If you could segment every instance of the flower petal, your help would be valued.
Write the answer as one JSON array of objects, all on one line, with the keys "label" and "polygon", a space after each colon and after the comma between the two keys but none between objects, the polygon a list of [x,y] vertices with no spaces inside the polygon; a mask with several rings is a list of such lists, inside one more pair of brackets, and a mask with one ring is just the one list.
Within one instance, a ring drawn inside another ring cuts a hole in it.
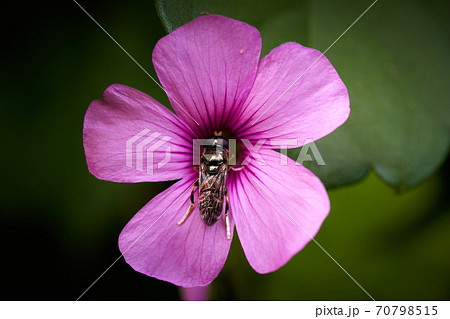
[{"label": "flower petal", "polygon": [[185,301],[205,301],[209,300],[210,292],[210,286],[200,286],[202,287],[181,288],[179,288],[181,299]]},{"label": "flower petal", "polygon": [[242,113],[233,129],[242,138],[255,139],[273,139],[294,138],[298,139],[298,144],[290,147],[298,147],[310,142],[318,139],[330,133],[346,121],[350,113],[348,92],[336,71],[326,57],[316,50],[302,46],[296,43],[286,43],[276,48],[261,60],[254,85],[242,109]]},{"label": "flower petal", "polygon": [[231,210],[236,224],[237,232],[246,256],[251,266],[259,273],[266,273],[277,270],[306,245],[316,234],[329,211],[329,200],[325,189],[320,180],[307,169],[283,155],[270,149],[260,150],[261,157],[265,160],[266,165],[259,165],[253,160],[241,171],[230,175],[229,191]]},{"label": "flower petal", "polygon": [[[198,176],[192,176],[178,182],[165,191],[159,194],[137,213],[125,227],[119,237],[119,247],[126,260],[135,270],[150,276],[184,287],[204,286],[208,284],[218,275],[224,264],[232,241],[227,239],[224,217],[212,226],[207,226],[200,218],[197,201],[197,190],[195,195],[196,208],[181,226],[177,224],[185,214],[190,204],[191,187]],[[230,218],[232,230],[234,226],[232,218]]]},{"label": "flower petal", "polygon": [[174,114],[151,97],[135,89],[115,83],[106,89],[102,99],[96,100],[91,103],[85,116],[83,136],[84,146],[88,167],[91,173],[98,178],[116,182],[135,182],[173,180],[182,178],[192,172],[192,138],[193,132]]},{"label": "flower petal", "polygon": [[153,52],[153,64],[160,80],[178,116],[184,119],[199,136],[203,138],[217,129],[223,129],[230,118],[244,102],[250,91],[255,79],[261,48],[261,37],[257,29],[245,23],[226,17],[215,15],[207,15],[199,17],[175,30],[168,35],[159,40]]}]

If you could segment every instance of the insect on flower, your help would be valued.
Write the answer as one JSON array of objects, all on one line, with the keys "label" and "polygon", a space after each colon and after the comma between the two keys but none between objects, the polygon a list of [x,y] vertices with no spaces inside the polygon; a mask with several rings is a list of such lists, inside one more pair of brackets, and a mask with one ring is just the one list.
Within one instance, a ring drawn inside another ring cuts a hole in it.
[{"label": "insect on flower", "polygon": [[220,136],[221,132],[215,132],[214,136],[207,139],[202,146],[200,164],[198,168],[199,172],[199,177],[193,185],[190,197],[191,204],[186,213],[178,223],[179,226],[183,223],[193,210],[195,206],[194,199],[194,195],[195,187],[198,187],[199,195],[199,209],[201,217],[204,223],[209,226],[213,225],[217,222],[221,215],[224,207],[224,199],[225,201],[225,211],[224,215],[226,227],[226,236],[229,241],[231,238],[230,224],[228,216],[229,206],[229,200],[226,186],[228,170],[240,170],[244,167],[236,168],[229,166],[229,157],[228,140]]},{"label": "insect on flower", "polygon": [[[123,183],[175,181],[173,185],[153,198],[129,220],[119,236],[119,248],[128,264],[138,272],[184,287],[206,286],[216,277],[224,266],[233,238],[237,235],[249,263],[259,273],[268,273],[280,268],[309,243],[319,230],[330,209],[328,195],[321,181],[307,169],[274,149],[281,149],[280,140],[293,139],[299,142],[287,147],[299,147],[326,136],[346,121],[350,113],[348,91],[331,63],[319,51],[291,42],[281,45],[260,59],[262,43],[259,31],[246,23],[218,15],[206,15],[197,18],[173,31],[159,40],[152,54],[152,61],[161,84],[168,96],[174,112],[143,92],[125,85],[113,84],[106,89],[102,98],[92,102],[86,112],[83,135],[87,164],[90,172],[99,179]],[[143,158],[147,158],[147,170],[141,168]],[[194,151],[196,140],[201,140],[201,147]],[[259,150],[255,153],[251,149],[250,144]],[[170,148],[170,160],[165,160]]]}]

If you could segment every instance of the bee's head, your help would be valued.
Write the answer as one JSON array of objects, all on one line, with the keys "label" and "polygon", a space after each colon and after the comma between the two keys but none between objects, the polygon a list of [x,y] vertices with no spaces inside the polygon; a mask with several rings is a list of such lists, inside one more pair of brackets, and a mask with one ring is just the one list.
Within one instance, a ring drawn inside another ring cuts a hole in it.
[{"label": "bee's head", "polygon": [[207,138],[204,147],[206,148],[210,148],[214,149],[223,150],[223,149],[228,150],[229,146],[228,138],[227,140],[226,138],[219,136],[214,136]]},{"label": "bee's head", "polygon": [[205,140],[205,142],[202,146],[203,150],[202,153],[203,155],[201,161],[205,163],[207,167],[208,173],[213,174],[218,172],[219,168],[222,164],[227,163],[227,158],[226,153],[227,155],[229,145],[228,140],[222,137],[215,136],[209,138]]}]

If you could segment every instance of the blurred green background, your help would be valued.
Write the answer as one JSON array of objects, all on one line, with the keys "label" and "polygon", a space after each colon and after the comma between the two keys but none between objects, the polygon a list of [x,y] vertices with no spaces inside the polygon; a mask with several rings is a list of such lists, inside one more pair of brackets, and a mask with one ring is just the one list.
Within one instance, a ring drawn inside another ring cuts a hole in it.
[{"label": "blurred green background", "polygon": [[[403,299],[450,300],[450,211],[448,191],[449,89],[449,5],[444,1],[380,1],[326,54],[350,90],[352,113],[349,123],[317,144],[325,159],[326,167],[309,166],[330,188],[331,211],[316,239],[376,300]],[[2,22],[1,108],[0,127],[2,179],[0,197],[0,234],[2,241],[2,284],[0,290],[2,300],[75,300],[120,254],[117,243],[119,233],[128,220],[148,201],[172,183],[119,184],[98,180],[87,171],[82,143],[83,118],[90,101],[101,97],[105,88],[116,82],[139,89],[169,106],[165,93],[132,62],[73,1],[30,2],[15,3]],[[211,286],[211,299],[252,300],[367,300],[368,296],[318,247],[312,242],[285,266],[272,274],[258,275],[248,264],[236,236],[224,269]],[[209,1],[204,11],[225,14],[258,26],[263,36],[263,56],[277,45],[290,40],[324,50],[370,5],[371,1],[294,1],[232,2],[221,8],[219,1]],[[154,77],[151,54],[156,42],[166,34],[152,1],[80,1],[81,5]],[[179,300],[177,286],[136,273],[122,258],[83,296],[83,300]],[[182,11],[187,20],[198,14],[202,1],[194,1],[190,13],[167,0],[176,17]]]}]

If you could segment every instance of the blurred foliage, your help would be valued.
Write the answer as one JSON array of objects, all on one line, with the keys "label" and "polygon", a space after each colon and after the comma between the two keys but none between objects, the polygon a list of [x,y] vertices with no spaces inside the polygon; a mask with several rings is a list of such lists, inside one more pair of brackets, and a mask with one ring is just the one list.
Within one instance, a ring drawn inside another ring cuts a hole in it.
[{"label": "blurred foliage", "polygon": [[[436,2],[433,6],[423,1],[379,1],[369,11],[330,48],[326,55],[335,67],[349,90],[352,112],[349,120],[340,128],[330,135],[320,140],[317,145],[327,165],[322,167],[310,162],[307,166],[318,175],[328,187],[338,186],[359,180],[365,176],[371,167],[388,183],[401,189],[412,187],[432,174],[442,163],[447,155],[450,141],[450,114],[449,109],[450,91],[446,88],[450,87],[450,42],[448,36],[448,19],[441,15],[444,1]],[[156,6],[166,30],[170,31],[202,14],[210,13],[226,15],[246,22],[255,26],[261,31],[263,42],[263,55],[284,42],[293,41],[324,51],[374,2],[349,0],[341,1],[308,0],[296,1],[259,1],[257,6],[254,1],[156,0]],[[298,159],[299,149],[289,151],[292,159]]]},{"label": "blurred foliage", "polygon": [[[97,180],[87,170],[82,143],[82,130],[84,114],[90,102],[101,97],[105,88],[113,83],[120,83],[140,89],[168,106],[166,94],[132,62],[75,3],[55,1],[31,2],[15,3],[2,23],[1,98],[0,128],[2,151],[1,162],[0,222],[3,251],[1,299],[75,299],[120,256],[117,240],[122,227],[145,203],[172,183],[118,184]],[[448,62],[440,60],[449,43],[435,30],[448,31],[446,15],[449,11],[444,2],[422,5],[423,16],[416,17],[418,2],[407,7],[403,18],[386,14],[384,6],[395,9],[396,5],[380,1],[327,54],[349,87],[353,110],[351,119],[344,127],[323,140],[318,146],[328,165],[314,170],[324,179],[350,181],[365,175],[367,164],[379,161],[368,141],[382,136],[394,139],[392,112],[415,111],[428,96],[429,102],[420,113],[395,123],[412,136],[401,146],[414,163],[402,162],[406,173],[422,162],[414,178],[408,175],[412,184],[430,174],[444,158],[446,133],[433,114],[444,111],[439,118],[445,123],[448,109],[442,99]],[[317,237],[318,242],[377,299],[450,299],[450,266],[448,252],[450,218],[448,200],[448,163],[430,179],[402,195],[396,193],[373,174],[360,183],[330,191],[332,210]],[[212,299],[367,299],[363,292],[312,242],[278,272],[260,276],[249,267],[236,236],[224,269],[212,286]],[[334,10],[336,15],[319,26],[336,33],[311,42],[310,34],[326,32],[308,21],[319,18],[312,4],[283,2],[245,1],[240,5],[230,1],[226,14],[258,26],[262,33],[264,55],[282,42],[293,40],[324,50],[363,10],[366,4],[358,1]],[[79,2],[154,77],[151,54],[156,42],[165,35],[152,1]],[[122,299],[161,300],[179,298],[176,286],[137,273],[121,259],[90,289],[83,299],[110,300]],[[415,20],[418,26],[408,25],[423,43],[410,43],[424,59],[416,61],[414,56],[399,58],[401,41],[386,40],[388,25],[397,19]],[[399,79],[385,81],[387,64],[371,65],[372,59],[398,63]],[[360,121],[368,120],[373,111],[380,123],[352,123],[353,116]],[[365,108],[365,100],[384,97],[387,103],[379,109],[376,100]],[[411,94],[417,98],[408,97],[409,82],[423,82]],[[334,158],[348,166],[338,166],[331,172],[320,172],[334,164]],[[366,46],[378,44],[383,54],[378,57]],[[342,154],[351,154],[342,159],[332,147],[339,149],[342,143]],[[351,150],[345,139],[359,140]],[[393,149],[381,147],[381,154],[389,155]],[[403,111],[388,110],[403,107],[403,96],[408,105]],[[435,142],[429,139],[437,132],[443,133]],[[385,26],[373,25],[376,19],[383,19]],[[348,177],[351,171],[360,172],[361,176]],[[417,80],[416,70],[425,77],[423,81]],[[409,62],[414,72],[404,73]],[[434,72],[441,83],[433,82],[434,75],[426,72]],[[378,169],[376,173],[386,178],[384,171]],[[411,147],[415,147],[418,153],[411,156]],[[356,70],[345,67],[351,61]],[[394,98],[396,89],[403,93]],[[415,123],[418,117],[424,123]]]},{"label": "blurred foliage", "polygon": [[[400,196],[380,181],[373,173],[361,183],[333,190],[329,192],[332,209],[315,240],[377,300],[425,300],[448,299],[450,291],[450,257],[448,251],[450,216],[447,194],[440,191],[444,181],[436,176],[420,186]],[[286,265],[274,273],[263,275],[256,274],[246,261],[239,243],[233,242],[229,259],[222,273],[216,281],[213,292],[215,298],[225,298],[259,300],[369,300],[369,298],[314,242],[310,243]]]}]

